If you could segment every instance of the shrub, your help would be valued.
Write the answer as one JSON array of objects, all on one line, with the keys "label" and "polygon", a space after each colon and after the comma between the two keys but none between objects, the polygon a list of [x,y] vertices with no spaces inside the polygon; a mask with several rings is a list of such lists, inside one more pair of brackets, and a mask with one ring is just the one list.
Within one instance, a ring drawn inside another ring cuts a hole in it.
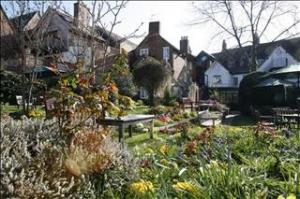
[{"label": "shrub", "polygon": [[239,90],[239,100],[240,110],[242,114],[249,115],[250,113],[250,106],[254,100],[257,96],[254,97],[252,91],[252,87],[260,81],[261,77],[265,75],[267,73],[263,72],[252,72],[244,77],[240,83]]},{"label": "shrub", "polygon": [[171,69],[170,65],[165,65],[159,61],[154,58],[150,57],[148,57],[141,60],[134,66],[133,73],[134,79],[138,86],[145,87],[149,93],[149,97],[150,103],[151,106],[156,105],[154,101],[154,98],[156,95],[157,90],[166,82],[170,77],[171,73]]},{"label": "shrub", "polygon": [[165,123],[159,120],[154,120],[154,126],[156,127],[160,127],[165,125]]},{"label": "shrub", "polygon": [[41,120],[27,120],[15,122],[15,121],[10,120],[5,123],[1,123],[1,196],[5,198],[25,198],[44,197],[48,198],[59,197],[89,197],[93,198],[93,186],[89,181],[87,176],[83,176],[80,178],[71,177],[66,171],[63,166],[64,152],[65,143],[63,137],[58,132],[57,127],[53,125],[53,121],[42,122]]},{"label": "shrub", "polygon": [[175,114],[171,117],[174,121],[179,121],[183,119],[183,115],[182,115],[179,113]]},{"label": "shrub", "polygon": [[[79,132],[72,141],[70,147],[66,141],[66,135],[59,133],[58,127],[52,120],[44,121],[36,119],[32,120],[15,121],[8,119],[1,123],[1,183],[0,190],[1,198],[33,198],[37,197],[42,198],[94,198],[99,197],[99,194],[106,195],[112,188],[116,194],[124,189],[136,176],[134,160],[127,150],[120,150],[120,145],[109,138],[90,130],[83,132]],[[99,176],[105,176],[105,182],[99,189]],[[92,172],[94,175],[87,175]]]},{"label": "shrub", "polygon": [[24,84],[22,83],[22,79],[21,75],[16,74],[16,73],[4,70],[0,70],[1,86],[1,90],[0,101],[6,103],[12,104],[16,104],[16,95],[21,95],[22,93],[22,89],[24,89]]},{"label": "shrub", "polygon": [[155,114],[156,115],[165,113],[169,110],[165,107],[163,106],[155,106],[157,107],[152,107],[148,112],[148,114]]},{"label": "shrub", "polygon": [[176,102],[176,98],[175,95],[174,97],[167,86],[164,91],[164,93],[163,102],[162,100],[163,105],[170,106],[174,106]]}]

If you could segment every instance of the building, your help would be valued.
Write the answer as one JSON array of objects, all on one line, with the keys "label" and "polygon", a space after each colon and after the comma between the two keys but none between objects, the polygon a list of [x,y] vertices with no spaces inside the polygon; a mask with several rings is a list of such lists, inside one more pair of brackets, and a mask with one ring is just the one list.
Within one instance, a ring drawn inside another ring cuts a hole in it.
[{"label": "building", "polygon": [[[172,76],[166,85],[160,89],[157,93],[157,97],[163,97],[163,94],[166,87],[172,91],[175,95],[182,98],[187,96],[193,100],[197,100],[197,89],[193,86],[192,75],[193,65],[194,61],[194,57],[191,53],[189,45],[188,37],[182,37],[180,41],[180,49],[177,48],[165,39],[160,35],[160,22],[157,21],[149,23],[149,30],[148,34],[134,50],[130,52],[129,59],[129,65],[133,68],[136,63],[144,56],[150,56],[155,58],[163,63],[169,63],[172,68]],[[144,88],[140,87],[139,97],[143,99],[148,97],[147,92]]]},{"label": "building", "polygon": [[[251,72],[251,46],[248,46],[240,48],[227,49],[225,41],[223,41],[222,47],[222,51],[218,53],[209,54],[203,51],[199,53],[196,59],[196,78],[199,86],[206,87],[220,91],[221,95],[226,95],[226,102],[237,102],[237,93],[240,83],[244,76]],[[300,37],[288,39],[272,42],[259,44],[257,48],[257,64],[258,66],[257,71],[267,72],[298,63],[300,62]]]},{"label": "building", "polygon": [[[251,46],[245,46],[247,47],[230,49],[223,48],[221,52],[212,54],[210,63],[208,69],[207,67],[204,74],[205,76],[205,84],[209,87],[227,88],[229,87],[238,88],[240,83],[244,76],[251,72],[251,64],[250,60],[251,52]],[[258,66],[257,71],[261,71],[266,72],[274,70],[290,65],[295,64],[300,62],[300,37],[296,38],[276,41],[275,42],[265,43],[260,44],[257,48],[257,64]]]},{"label": "building", "polygon": [[127,54],[131,51],[135,49],[138,46],[126,38],[109,31],[101,27],[97,26],[96,28],[99,35],[109,43],[109,46],[111,46],[118,50],[117,53],[122,53],[122,52]]},{"label": "building", "polygon": [[1,28],[0,32],[1,44],[1,68],[5,68],[6,62],[7,61],[9,57],[13,57],[14,53],[19,51],[19,49],[17,45],[16,30],[14,26],[9,19],[6,14],[1,5],[0,6],[0,16]]},{"label": "building", "polygon": [[[110,38],[106,37],[98,31],[99,27],[96,26],[96,31],[92,31],[90,24],[91,16],[88,7],[82,2],[76,2],[74,5],[74,12],[73,16],[63,10],[55,9],[49,7],[42,16],[37,12],[27,13],[9,20],[1,7],[1,24],[5,23],[10,36],[16,38],[20,38],[20,33],[26,36],[24,40],[24,47],[22,52],[15,50],[3,59],[1,50],[1,65],[5,68],[21,73],[23,66],[27,68],[43,65],[49,65],[53,63],[59,67],[70,67],[79,60],[84,60],[84,69],[87,70],[93,65],[94,67],[101,65],[101,61],[105,55],[114,55],[120,53],[122,49],[129,51],[134,47],[129,48],[132,44],[118,36],[117,42],[112,42]],[[16,44],[17,48],[22,50],[20,40]],[[1,42],[1,48],[5,53],[8,46],[3,46]],[[1,33],[1,39],[8,36]],[[113,32],[112,35],[116,36]]]}]

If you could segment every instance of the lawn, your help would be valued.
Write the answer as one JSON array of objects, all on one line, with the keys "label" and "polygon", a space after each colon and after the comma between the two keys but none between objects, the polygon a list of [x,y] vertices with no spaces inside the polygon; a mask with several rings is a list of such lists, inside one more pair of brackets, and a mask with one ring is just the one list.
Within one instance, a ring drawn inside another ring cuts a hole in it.
[{"label": "lawn", "polygon": [[1,113],[6,114],[12,113],[13,112],[17,112],[21,111],[22,107],[19,107],[19,110],[18,107],[16,105],[2,104],[1,102]]}]

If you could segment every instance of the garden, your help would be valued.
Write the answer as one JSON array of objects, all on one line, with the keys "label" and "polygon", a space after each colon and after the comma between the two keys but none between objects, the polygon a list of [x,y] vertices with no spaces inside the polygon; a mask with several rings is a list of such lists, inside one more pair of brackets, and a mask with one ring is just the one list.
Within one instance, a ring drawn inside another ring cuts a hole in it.
[{"label": "garden", "polygon": [[[207,127],[202,124],[197,111],[183,108],[176,100],[169,98],[156,106],[154,97],[152,103],[147,104],[140,100],[132,100],[129,90],[121,89],[124,80],[117,82],[119,76],[129,73],[121,56],[108,74],[104,74],[101,87],[91,87],[91,81],[78,71],[60,76],[56,86],[48,90],[43,96],[54,101],[50,110],[41,105],[34,107],[28,107],[27,112],[9,103],[14,94],[9,93],[11,85],[9,80],[0,83],[6,84],[6,95],[1,96],[1,113],[1,197],[6,198],[130,198],[193,198],[197,199],[218,198],[230,199],[237,198],[296,199],[300,192],[299,176],[300,172],[300,140],[299,133],[277,129],[266,126],[247,117],[237,115],[229,121]],[[108,115],[120,118],[129,114],[147,114],[154,115],[154,136],[151,140],[148,135],[149,126],[141,123],[134,125],[132,137],[125,131],[125,143],[119,143],[117,137],[117,129],[110,126],[97,124],[97,118],[104,118]],[[223,107],[215,101],[209,101],[210,112],[204,111],[207,118],[218,116]],[[79,62],[76,68],[80,68]]]},{"label": "garden", "polygon": [[173,131],[159,131],[158,128],[166,124],[174,123],[179,118],[192,118],[194,113],[189,111],[173,113],[168,116],[160,111],[170,111],[170,107],[151,108],[140,102],[136,102],[127,112],[142,113],[155,113],[160,115],[154,122],[156,131],[153,140],[148,138],[146,127],[140,124],[135,125],[133,136],[125,139],[126,145],[122,148],[115,138],[115,132],[112,128],[110,134],[103,134],[89,128],[84,129],[73,138],[71,146],[68,146],[66,135],[60,133],[53,120],[44,120],[39,118],[15,120],[8,117],[2,117],[1,128],[1,196],[6,197],[30,197],[101,198],[281,198],[295,199],[300,190],[299,177],[299,135],[287,134],[267,128],[259,124],[254,125],[250,123],[246,125],[237,123],[233,126],[219,125],[215,127],[204,128],[199,126],[195,121],[176,126]]}]

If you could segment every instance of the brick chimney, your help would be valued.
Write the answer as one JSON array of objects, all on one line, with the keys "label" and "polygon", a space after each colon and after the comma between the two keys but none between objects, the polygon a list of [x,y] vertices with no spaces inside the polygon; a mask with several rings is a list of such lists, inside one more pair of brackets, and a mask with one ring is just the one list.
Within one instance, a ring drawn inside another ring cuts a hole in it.
[{"label": "brick chimney", "polygon": [[84,28],[88,26],[89,25],[90,17],[89,8],[83,3],[79,1],[76,3],[74,3],[74,23],[76,27],[80,28]]},{"label": "brick chimney", "polygon": [[160,34],[160,22],[158,21],[154,21],[156,22],[150,22],[149,25],[149,35],[152,34]]},{"label": "brick chimney", "polygon": [[189,43],[188,38],[187,36],[182,36],[180,42],[180,52],[185,54],[190,53]]},{"label": "brick chimney", "polygon": [[224,52],[227,48],[227,44],[225,40],[223,40],[222,45],[222,52]]}]

